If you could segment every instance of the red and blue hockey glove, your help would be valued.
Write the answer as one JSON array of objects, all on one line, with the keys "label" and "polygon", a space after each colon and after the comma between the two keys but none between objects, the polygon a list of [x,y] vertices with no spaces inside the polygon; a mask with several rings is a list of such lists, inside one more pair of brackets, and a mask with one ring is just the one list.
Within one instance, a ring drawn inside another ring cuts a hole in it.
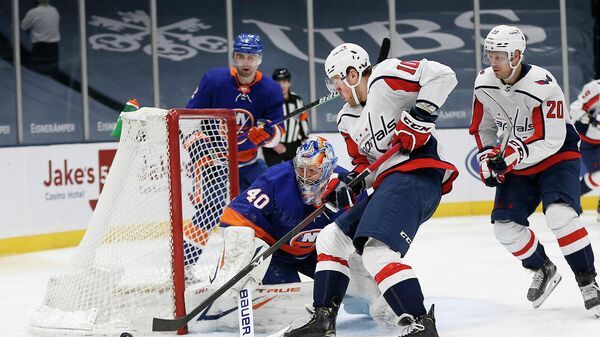
[{"label": "red and blue hockey glove", "polygon": [[527,145],[518,139],[514,138],[508,141],[504,154],[501,153],[500,146],[495,147],[488,155],[490,159],[487,166],[494,172],[499,175],[508,173],[517,165],[527,158],[528,154],[528,150]]},{"label": "red and blue hockey glove", "polygon": [[431,136],[431,132],[435,129],[435,125],[434,121],[438,117],[414,106],[410,111],[402,111],[400,118],[396,126],[395,133],[391,142],[391,147],[398,143],[401,143],[400,153],[407,155],[416,149],[420,148],[427,143]]},{"label": "red and blue hockey glove", "polygon": [[248,138],[254,145],[258,146],[262,146],[270,141],[274,138],[276,130],[271,124],[271,120],[258,120],[257,125],[251,128],[248,132]]},{"label": "red and blue hockey glove", "polygon": [[489,168],[489,163],[492,158],[488,156],[494,152],[494,148],[490,146],[482,149],[478,154],[477,157],[480,167],[480,177],[482,181],[486,186],[491,187],[495,187],[504,182],[504,175],[499,175]]},{"label": "red and blue hockey glove", "polygon": [[356,197],[364,190],[365,186],[364,180],[357,184],[352,188],[348,187],[345,183],[352,181],[360,173],[354,172],[350,172],[345,178],[341,178],[336,177],[330,180],[323,194],[323,202],[325,202],[327,208],[334,212],[352,207],[353,207],[356,202]]}]

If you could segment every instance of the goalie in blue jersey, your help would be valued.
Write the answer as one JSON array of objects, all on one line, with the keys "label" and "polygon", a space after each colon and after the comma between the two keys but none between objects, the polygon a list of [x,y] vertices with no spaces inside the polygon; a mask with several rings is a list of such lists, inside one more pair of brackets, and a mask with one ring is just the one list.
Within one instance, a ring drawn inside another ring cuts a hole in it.
[{"label": "goalie in blue jersey", "polygon": [[[335,182],[339,181],[339,175],[346,177],[347,171],[337,165],[337,159],[332,146],[327,140],[321,137],[311,137],[301,144],[293,160],[273,166],[256,179],[253,184],[232,201],[221,216],[221,226],[230,228],[224,230],[226,246],[232,235],[236,236],[236,242],[243,242],[239,236],[254,238],[254,248],[245,251],[262,252],[290,231],[318,207],[322,195],[327,191],[330,181]],[[316,261],[315,241],[319,231],[342,213],[327,210],[289,242],[284,244],[271,258],[254,269],[252,277],[257,281],[266,284],[300,282],[299,272],[312,278],[315,271]],[[257,254],[251,254],[242,263],[224,263],[229,268],[243,267]],[[225,259],[229,259],[226,252]]]}]

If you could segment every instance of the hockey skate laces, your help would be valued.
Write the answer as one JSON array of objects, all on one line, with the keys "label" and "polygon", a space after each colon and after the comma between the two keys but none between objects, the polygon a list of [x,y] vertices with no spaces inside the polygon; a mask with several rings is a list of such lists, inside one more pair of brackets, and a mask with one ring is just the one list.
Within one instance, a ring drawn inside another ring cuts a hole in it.
[{"label": "hockey skate laces", "polygon": [[425,330],[425,329],[424,325],[420,324],[415,321],[413,321],[410,325],[404,326],[401,327],[400,336],[399,334],[400,337],[405,336],[407,336],[415,332],[419,332]]},{"label": "hockey skate laces", "polygon": [[597,292],[600,291],[600,289],[597,284],[593,283],[589,284],[580,288],[583,296],[584,300],[585,301],[589,300],[597,296]]},{"label": "hockey skate laces", "polygon": [[540,289],[544,279],[544,273],[543,268],[537,271],[533,271],[534,275],[532,284],[530,288],[539,289]]}]

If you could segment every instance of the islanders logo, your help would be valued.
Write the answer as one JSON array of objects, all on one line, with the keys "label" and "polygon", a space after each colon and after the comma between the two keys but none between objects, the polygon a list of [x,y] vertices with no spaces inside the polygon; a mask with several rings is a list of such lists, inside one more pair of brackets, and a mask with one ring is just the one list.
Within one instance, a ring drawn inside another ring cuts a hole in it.
[{"label": "islanders logo", "polygon": [[307,249],[313,249],[318,235],[321,229],[314,229],[312,230],[304,231],[300,233],[293,237],[290,241],[290,246],[296,248]]}]

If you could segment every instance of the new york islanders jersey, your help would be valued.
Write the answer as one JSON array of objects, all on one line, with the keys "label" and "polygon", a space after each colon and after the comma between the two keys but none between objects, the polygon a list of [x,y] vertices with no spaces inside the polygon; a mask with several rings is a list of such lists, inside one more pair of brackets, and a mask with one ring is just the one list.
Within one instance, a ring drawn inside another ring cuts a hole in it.
[{"label": "new york islanders jersey", "polygon": [[[411,109],[418,102],[426,103],[438,109],[445,101],[457,83],[455,73],[448,67],[439,63],[425,59],[418,61],[404,61],[397,59],[388,59],[375,66],[368,80],[368,94],[365,106],[345,104],[338,114],[337,127],[345,139],[348,152],[355,166],[354,170],[360,172],[388,150],[402,111]],[[398,153],[381,165],[374,176],[367,181],[368,184],[377,187],[383,177],[392,172],[397,171],[405,172],[425,168],[438,168],[444,170],[443,193],[449,192],[458,173],[454,165],[443,160],[439,153],[441,149],[433,132],[431,137],[426,145],[412,152],[408,156]]]},{"label": "new york islanders jersey", "polygon": [[[572,102],[570,109],[571,118],[582,140],[590,144],[600,144],[600,128],[594,125],[594,121],[590,122],[594,111],[600,112],[600,105],[599,101],[600,93],[600,80],[593,80],[584,86],[576,101]],[[582,122],[583,118],[587,118],[587,123]]]},{"label": "new york islanders jersey", "polygon": [[564,95],[560,87],[550,72],[538,66],[523,64],[520,79],[512,85],[504,85],[502,81],[496,78],[491,67],[481,71],[476,79],[474,87],[473,113],[471,125],[469,129],[470,134],[474,135],[479,149],[489,146],[497,146],[498,133],[503,134],[507,129],[507,125],[513,125],[510,137],[516,137],[525,143],[528,148],[528,156],[513,169],[512,173],[518,175],[525,175],[537,173],[559,162],[580,157],[578,146],[579,138],[569,118],[569,114],[564,105]]},{"label": "new york islanders jersey", "polygon": [[[265,77],[262,72],[257,71],[255,79],[251,84],[243,85],[238,82],[235,68],[216,68],[206,72],[186,106],[193,109],[206,108],[243,109],[248,111],[250,116],[243,112],[238,112],[236,118],[240,131],[247,131],[254,126],[259,119],[278,120],[283,117],[283,96],[280,86],[269,77]],[[256,160],[257,148],[251,141],[247,140],[238,146],[238,160],[241,167],[252,163]],[[282,135],[285,131],[282,125],[278,125]]]},{"label": "new york islanders jersey", "polygon": [[[245,191],[235,198],[225,210],[221,218],[221,225],[226,226],[246,226],[254,229],[256,237],[260,238],[270,245],[273,244],[290,231],[315,210],[314,206],[304,204],[298,187],[292,161],[288,161],[272,166],[266,171]],[[306,227],[289,242],[281,246],[282,251],[296,258],[304,258],[314,251],[317,234],[328,224],[332,223],[343,211],[334,214],[328,210]],[[338,166],[334,172],[344,174],[348,172],[344,169]]]}]

